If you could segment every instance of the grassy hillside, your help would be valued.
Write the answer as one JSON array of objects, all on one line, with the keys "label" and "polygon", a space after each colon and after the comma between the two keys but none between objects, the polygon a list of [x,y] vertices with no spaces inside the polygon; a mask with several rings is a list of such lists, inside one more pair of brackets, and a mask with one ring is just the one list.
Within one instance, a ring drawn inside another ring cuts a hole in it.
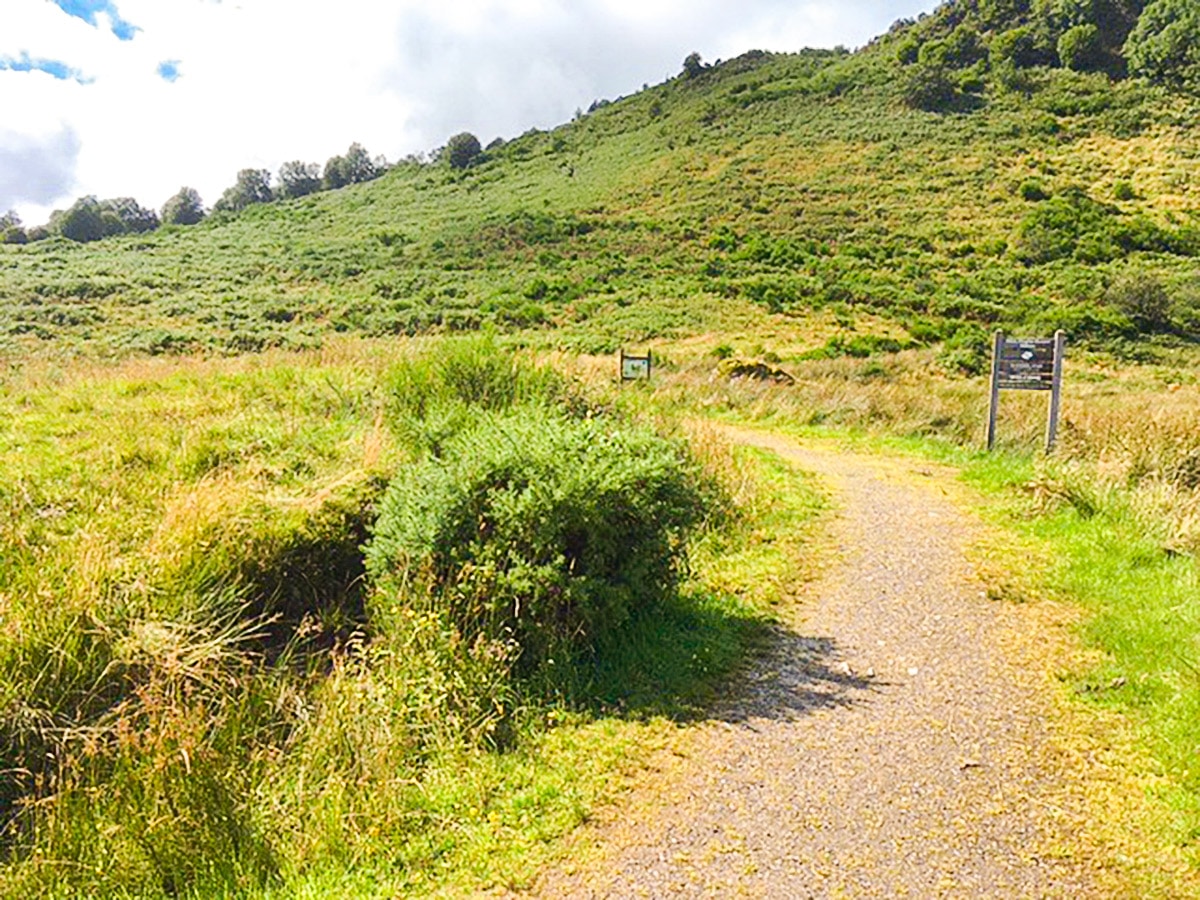
[{"label": "grassy hillside", "polygon": [[954,78],[976,91],[933,113],[911,108],[908,47],[939,23],[936,17],[885,37],[859,53],[746,54],[605,105],[550,133],[532,132],[489,152],[481,163],[461,172],[442,164],[401,164],[378,181],[212,217],[204,223],[78,245],[62,238],[0,249],[0,345],[8,355],[81,349],[102,354],[251,350],[314,345],[334,331],[376,335],[476,328],[484,321],[527,331],[538,344],[609,351],[622,342],[703,332],[752,306],[773,314],[830,308],[849,329],[860,315],[880,314],[902,326],[901,343],[927,344],[950,338],[969,346],[990,326],[1066,328],[1074,338],[1116,345],[1142,336],[1200,331],[1194,254],[1200,253],[1199,141],[1190,127],[1194,105],[1185,95],[1131,80],[1044,66],[1024,68],[1015,86],[981,62]]}]

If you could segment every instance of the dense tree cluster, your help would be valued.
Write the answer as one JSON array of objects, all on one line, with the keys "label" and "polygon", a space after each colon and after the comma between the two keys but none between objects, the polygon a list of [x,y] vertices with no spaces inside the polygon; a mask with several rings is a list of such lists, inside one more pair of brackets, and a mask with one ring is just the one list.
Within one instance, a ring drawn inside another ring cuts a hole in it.
[{"label": "dense tree cluster", "polygon": [[[192,187],[183,187],[167,200],[159,212],[141,207],[132,197],[100,200],[93,196],[80,197],[68,210],[56,210],[45,227],[26,229],[15,211],[0,216],[0,243],[21,244],[56,234],[77,242],[89,242],[115,235],[152,231],[161,225],[190,226],[200,222],[208,215],[199,193]],[[286,162],[281,166],[275,187],[269,170],[249,168],[239,171],[234,184],[225,190],[213,207],[214,212],[237,213],[253,205],[303,197],[322,190],[329,190],[378,178],[390,168],[384,156],[371,157],[362,145],[353,143],[346,154],[329,158],[322,173],[321,165],[298,160]]]},{"label": "dense tree cluster", "polygon": [[896,57],[905,69],[904,100],[916,109],[941,110],[963,105],[982,94],[988,77],[1001,88],[1024,87],[1026,71],[1037,67],[1060,67],[1082,72],[1102,72],[1116,79],[1131,75],[1177,86],[1200,86],[1200,5],[1193,0],[961,0],[941,6],[936,12],[917,21],[899,21],[893,29]]},{"label": "dense tree cluster", "polygon": [[159,227],[160,221],[157,212],[142,207],[132,198],[120,198],[99,200],[94,196],[85,196],[77,200],[69,209],[52,212],[47,230],[78,242],[89,242],[115,235],[148,232]]},{"label": "dense tree cluster", "polygon": [[13,244],[24,244],[29,240],[28,235],[21,222],[19,215],[11,210],[0,217],[0,243]]}]

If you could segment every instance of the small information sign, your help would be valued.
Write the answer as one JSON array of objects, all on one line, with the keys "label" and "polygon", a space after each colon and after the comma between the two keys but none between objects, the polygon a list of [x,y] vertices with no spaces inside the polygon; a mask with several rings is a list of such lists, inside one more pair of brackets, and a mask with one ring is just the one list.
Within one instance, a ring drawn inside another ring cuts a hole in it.
[{"label": "small information sign", "polygon": [[1005,338],[1000,350],[998,379],[1000,389],[1045,391],[1053,389],[1055,364],[1055,339],[1028,339],[1020,340]]},{"label": "small information sign", "polygon": [[622,349],[620,355],[620,375],[622,381],[649,380],[651,373],[651,356],[649,352],[642,356],[627,355]]},{"label": "small information sign", "polygon": [[1021,339],[1009,338],[1002,332],[995,333],[991,383],[991,397],[986,445],[990,451],[994,447],[1000,390],[1018,390],[1049,391],[1050,395],[1046,439],[1046,453],[1052,452],[1055,443],[1060,404],[1063,362],[1065,347],[1065,333],[1059,330],[1053,338],[1033,338]]}]

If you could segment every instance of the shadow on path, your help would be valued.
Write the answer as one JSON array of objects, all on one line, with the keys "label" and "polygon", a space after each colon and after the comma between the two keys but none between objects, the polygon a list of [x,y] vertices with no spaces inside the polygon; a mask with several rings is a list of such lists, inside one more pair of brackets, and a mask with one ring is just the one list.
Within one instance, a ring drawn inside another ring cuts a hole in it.
[{"label": "shadow on path", "polygon": [[886,684],[863,674],[855,673],[843,659],[837,643],[833,638],[800,635],[781,626],[771,626],[766,645],[742,680],[738,694],[711,710],[710,718],[732,724],[743,724],[755,719],[778,721],[792,721],[821,710],[849,707],[866,702]]}]

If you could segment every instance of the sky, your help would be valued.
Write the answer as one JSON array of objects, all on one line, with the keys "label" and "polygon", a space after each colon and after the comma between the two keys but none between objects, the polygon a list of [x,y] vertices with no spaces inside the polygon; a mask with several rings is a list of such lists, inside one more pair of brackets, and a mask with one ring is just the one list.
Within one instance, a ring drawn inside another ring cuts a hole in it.
[{"label": "sky", "polygon": [[597,99],[627,95],[679,73],[684,57],[695,50],[709,63],[754,49],[789,52],[806,47],[861,46],[899,20],[935,8],[931,0],[183,0],[0,0],[0,213],[13,208],[27,225],[43,223],[53,208],[67,208],[78,196],[131,197],[156,210],[182,186],[195,187],[209,206],[245,167],[277,169],[290,159],[321,163],[357,142],[390,160],[434,150],[456,132],[471,131],[484,142],[562,123]]}]

